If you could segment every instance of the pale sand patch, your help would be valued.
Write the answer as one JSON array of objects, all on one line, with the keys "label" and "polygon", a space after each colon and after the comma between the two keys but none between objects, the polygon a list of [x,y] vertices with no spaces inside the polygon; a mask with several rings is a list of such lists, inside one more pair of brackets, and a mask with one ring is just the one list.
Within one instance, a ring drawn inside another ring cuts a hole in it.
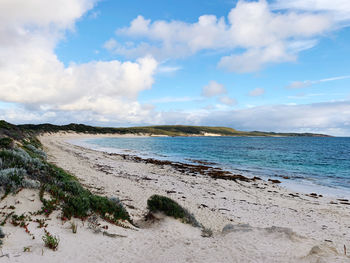
[{"label": "pale sand patch", "polygon": [[[200,230],[168,218],[148,228],[137,231],[110,226],[108,231],[127,236],[126,238],[112,238],[94,233],[79,221],[78,234],[73,234],[67,225],[63,225],[53,214],[47,230],[60,236],[61,241],[58,251],[54,252],[44,248],[44,252],[39,229],[35,240],[30,240],[23,229],[15,228],[7,224],[3,229],[9,234],[2,249],[4,254],[8,253],[10,258],[2,257],[0,261],[9,262],[144,262],[349,262],[349,257],[343,257],[344,244],[350,249],[350,207],[326,197],[316,199],[300,194],[298,198],[290,195],[295,193],[266,182],[246,183],[212,179],[205,176],[190,176],[182,173],[169,166],[161,166],[125,160],[121,156],[109,154],[71,145],[65,141],[83,136],[75,134],[53,134],[39,137],[49,155],[49,160],[77,176],[82,183],[93,192],[108,196],[117,196],[125,203],[134,221],[140,220],[146,211],[146,202],[150,195],[157,193],[171,197],[193,213],[204,226],[214,230],[214,238],[202,238]],[[236,224],[249,224],[249,226],[235,227],[225,234],[220,232],[227,223]],[[23,246],[33,245],[32,252],[23,253]],[[37,209],[37,200],[24,205]],[[27,197],[18,195],[20,202],[24,202]],[[28,191],[29,196],[34,194],[27,189],[24,194]],[[331,200],[338,204],[330,204]]]}]

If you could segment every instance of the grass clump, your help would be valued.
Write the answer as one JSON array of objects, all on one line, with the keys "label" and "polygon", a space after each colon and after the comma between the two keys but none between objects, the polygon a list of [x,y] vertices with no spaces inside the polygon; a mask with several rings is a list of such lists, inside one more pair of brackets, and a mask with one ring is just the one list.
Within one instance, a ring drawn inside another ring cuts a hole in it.
[{"label": "grass clump", "polygon": [[0,247],[3,243],[2,239],[6,236],[5,235],[1,227],[0,228]]},{"label": "grass clump", "polygon": [[5,149],[9,149],[13,148],[14,144],[13,139],[12,139],[8,137],[3,137],[5,138],[0,138],[0,150],[1,148]]},{"label": "grass clump", "polygon": [[42,238],[45,244],[45,246],[55,251],[56,250],[57,250],[59,243],[59,239],[58,237],[51,234],[47,231],[45,231],[45,235]]},{"label": "grass clump", "polygon": [[173,217],[177,219],[181,219],[184,223],[190,224],[193,226],[197,227],[201,227],[201,225],[195,218],[192,214],[176,202],[173,200],[167,197],[158,195],[152,195],[147,201],[148,209],[152,212],[163,212],[165,215]]}]

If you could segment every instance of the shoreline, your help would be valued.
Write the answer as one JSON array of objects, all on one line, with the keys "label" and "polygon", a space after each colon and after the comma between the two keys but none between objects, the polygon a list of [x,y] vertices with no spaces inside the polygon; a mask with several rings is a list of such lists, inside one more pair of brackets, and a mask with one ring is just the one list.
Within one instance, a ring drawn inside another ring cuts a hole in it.
[{"label": "shoreline", "polygon": [[[110,147],[104,147],[86,142],[87,139],[96,138],[139,138],[152,137],[145,135],[124,135],[116,136],[110,135],[102,136],[96,135],[85,137],[85,134],[80,137],[77,134],[78,137],[73,139],[69,138],[66,142],[77,146],[111,154],[116,154],[122,156],[128,156],[128,158],[133,158],[137,161],[154,161],[176,163],[183,166],[202,165],[208,166],[208,169],[217,169],[230,174],[241,175],[242,177],[253,178],[261,178],[266,181],[270,179],[280,181],[279,185],[288,189],[288,190],[305,194],[317,193],[319,195],[326,196],[332,198],[341,198],[350,199],[350,189],[323,185],[309,182],[305,179],[301,180],[295,180],[292,178],[283,176],[262,174],[258,175],[254,174],[254,171],[245,172],[240,169],[224,169],[221,164],[192,159],[178,160],[173,159],[168,156],[164,156],[153,154],[142,153],[129,149],[118,149]],[[184,161],[188,160],[188,162]]]},{"label": "shoreline", "polygon": [[[83,138],[85,135],[52,134],[38,136],[48,156],[48,161],[73,174],[83,186],[95,194],[108,197],[117,197],[122,201],[138,228],[134,229],[126,229],[100,221],[102,226],[107,224],[108,232],[116,234],[117,239],[95,233],[90,229],[87,222],[74,219],[78,226],[78,234],[73,234],[69,227],[69,222],[62,223],[57,212],[48,219],[48,231],[58,235],[61,241],[57,252],[43,248],[40,238],[31,241],[25,231],[8,224],[3,227],[5,232],[10,234],[6,241],[2,250],[5,262],[61,262],[65,260],[69,262],[114,262],[117,257],[122,262],[154,262],[158,263],[193,262],[309,262],[349,262],[349,256],[344,255],[344,246],[350,247],[350,205],[334,198],[305,195],[288,190],[270,182],[258,180],[254,181],[216,179],[205,173],[199,173],[194,167],[177,167],[168,163],[153,161],[136,160],[116,154],[110,154],[66,143],[69,138]],[[147,199],[154,194],[170,197],[191,212],[204,227],[212,230],[213,236],[209,238],[203,237],[200,230],[168,217],[160,217],[154,223],[144,221],[147,211]],[[23,190],[16,195],[9,195],[1,205],[16,205],[16,214],[39,209],[38,191],[30,190]],[[28,229],[37,236],[39,230],[35,224]],[[29,245],[31,249],[30,253],[22,250]]]},{"label": "shoreline", "polygon": [[[121,198],[127,200],[133,200],[130,205],[140,211],[133,214],[141,217],[146,208],[145,200],[152,194],[156,193],[170,197],[189,209],[204,226],[210,228],[215,232],[220,232],[227,223],[246,224],[261,228],[274,226],[287,227],[301,235],[314,238],[320,241],[328,240],[335,234],[327,231],[342,230],[338,237],[342,236],[338,242],[343,243],[339,248],[344,246],[345,237],[350,244],[350,236],[346,234],[350,225],[345,223],[348,217],[350,223],[350,205],[342,204],[335,198],[300,194],[281,187],[271,182],[261,181],[250,182],[215,179],[205,175],[193,176],[183,171],[179,171],[166,164],[157,165],[152,163],[136,162],[132,160],[128,160],[118,154],[113,155],[73,145],[66,142],[67,136],[60,135],[56,137],[40,137],[45,147],[55,145],[48,151],[54,153],[59,147],[64,150],[62,158],[56,151],[55,156],[57,164],[83,179],[87,184],[91,182],[105,185],[104,193],[115,192],[115,186],[108,186],[96,175],[94,180],[90,180],[87,176],[80,177],[81,171],[74,169],[73,165],[59,159],[66,158],[67,151],[71,151],[77,158],[89,163],[89,166],[97,168],[103,177],[108,176],[107,182],[120,180],[119,187],[127,186],[125,191],[117,191],[120,196],[123,192],[127,195]],[[333,214],[343,214],[335,222]],[[329,232],[325,235],[317,236],[323,232]],[[327,225],[327,229],[323,229],[321,225]],[[141,195],[139,191],[145,191]]]}]

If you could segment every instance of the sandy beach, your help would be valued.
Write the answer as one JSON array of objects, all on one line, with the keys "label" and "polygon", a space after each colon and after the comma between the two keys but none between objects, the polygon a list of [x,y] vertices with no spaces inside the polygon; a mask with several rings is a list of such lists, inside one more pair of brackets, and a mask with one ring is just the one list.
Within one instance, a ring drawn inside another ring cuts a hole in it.
[{"label": "sandy beach", "polygon": [[[23,229],[6,224],[3,228],[5,233],[9,233],[3,247],[0,262],[165,262],[350,262],[350,205],[348,201],[328,197],[307,195],[290,191],[271,182],[260,180],[250,182],[216,179],[201,173],[197,174],[186,172],[171,165],[157,164],[123,155],[105,153],[69,144],[69,140],[95,136],[65,133],[43,135],[39,137],[48,155],[48,160],[76,176],[83,185],[94,193],[110,197],[118,197],[125,205],[137,227],[124,228],[99,221],[109,231],[94,231],[88,222],[75,219],[78,226],[77,234],[73,234],[69,227],[69,222],[62,223],[57,212],[53,213],[47,221],[47,229],[61,239],[57,252],[43,247],[41,237],[43,230],[38,228],[33,224],[27,227],[36,238],[27,235]],[[203,226],[213,231],[213,237],[203,237],[200,229],[184,224],[177,220],[159,215],[159,219],[152,223],[143,221],[147,210],[147,199],[154,194],[168,196],[190,211]],[[1,207],[7,207],[16,204],[15,213],[20,213],[39,210],[40,202],[37,190],[22,190],[16,196],[10,195],[1,201]],[[24,252],[24,247],[30,247],[30,252]],[[345,256],[346,248],[349,250]]]}]

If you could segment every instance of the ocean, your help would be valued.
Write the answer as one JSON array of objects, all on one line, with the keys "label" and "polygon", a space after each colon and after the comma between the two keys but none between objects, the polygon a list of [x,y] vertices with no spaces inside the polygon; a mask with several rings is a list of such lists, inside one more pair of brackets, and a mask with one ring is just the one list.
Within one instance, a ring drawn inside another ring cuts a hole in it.
[{"label": "ocean", "polygon": [[350,198],[350,138],[330,137],[137,137],[123,138],[104,138],[84,139],[73,143],[95,149],[111,152],[135,155],[146,158],[152,158],[189,163],[196,163],[196,161],[203,161],[213,163],[213,165],[246,176],[257,176],[264,179],[271,178],[282,181],[282,185],[298,192],[310,193],[315,192],[326,195]]}]

